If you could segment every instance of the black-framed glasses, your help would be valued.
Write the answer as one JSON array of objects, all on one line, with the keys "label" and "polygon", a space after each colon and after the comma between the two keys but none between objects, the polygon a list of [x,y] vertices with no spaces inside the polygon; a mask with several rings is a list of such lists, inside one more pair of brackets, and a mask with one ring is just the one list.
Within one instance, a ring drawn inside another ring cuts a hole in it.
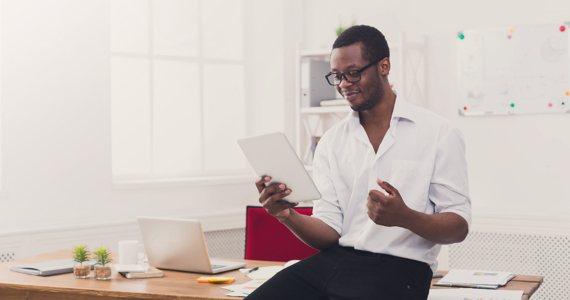
[{"label": "black-framed glasses", "polygon": [[357,70],[351,70],[346,72],[340,73],[335,73],[329,72],[325,77],[330,85],[335,86],[337,86],[341,84],[343,77],[347,82],[351,83],[355,83],[360,81],[361,79],[361,72],[362,72],[371,66],[377,63],[383,59],[383,58],[375,61]]}]

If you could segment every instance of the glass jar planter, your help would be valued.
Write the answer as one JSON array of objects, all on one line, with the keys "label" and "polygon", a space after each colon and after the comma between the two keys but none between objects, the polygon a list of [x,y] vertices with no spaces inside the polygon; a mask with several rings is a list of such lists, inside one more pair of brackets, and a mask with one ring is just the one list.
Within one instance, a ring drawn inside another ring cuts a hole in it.
[{"label": "glass jar planter", "polygon": [[90,276],[90,274],[91,266],[87,263],[89,262],[86,262],[82,263],[74,263],[73,268],[74,277],[82,279],[91,277]]},{"label": "glass jar planter", "polygon": [[94,275],[95,279],[100,280],[110,280],[111,278],[111,265],[109,264],[104,265],[106,266],[96,265],[94,267]]}]

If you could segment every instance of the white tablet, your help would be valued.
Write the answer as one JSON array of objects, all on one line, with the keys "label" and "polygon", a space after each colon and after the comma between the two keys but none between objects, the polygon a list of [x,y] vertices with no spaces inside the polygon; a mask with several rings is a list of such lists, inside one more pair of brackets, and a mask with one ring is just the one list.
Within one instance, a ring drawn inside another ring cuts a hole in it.
[{"label": "white tablet", "polygon": [[238,140],[239,145],[249,161],[258,176],[268,175],[272,178],[270,184],[274,182],[283,183],[293,192],[282,199],[292,203],[297,202],[316,200],[320,199],[321,195],[311,178],[286,137],[282,132],[272,133]]}]

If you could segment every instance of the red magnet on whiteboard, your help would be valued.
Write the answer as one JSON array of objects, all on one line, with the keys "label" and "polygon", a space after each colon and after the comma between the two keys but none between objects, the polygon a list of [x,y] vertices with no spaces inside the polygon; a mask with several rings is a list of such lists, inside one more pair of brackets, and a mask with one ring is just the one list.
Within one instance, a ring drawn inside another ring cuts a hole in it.
[{"label": "red magnet on whiteboard", "polygon": [[562,26],[559,27],[561,28],[559,28],[561,32],[564,32],[566,28],[565,27],[563,24]]},{"label": "red magnet on whiteboard", "polygon": [[463,107],[464,110],[468,110],[467,109],[466,105],[465,107]]}]

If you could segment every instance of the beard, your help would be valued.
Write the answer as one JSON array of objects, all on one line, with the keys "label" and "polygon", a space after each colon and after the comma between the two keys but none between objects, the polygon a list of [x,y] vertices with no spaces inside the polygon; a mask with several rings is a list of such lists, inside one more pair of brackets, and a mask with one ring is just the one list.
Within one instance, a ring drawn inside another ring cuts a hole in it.
[{"label": "beard", "polygon": [[359,112],[369,110],[379,103],[384,93],[384,90],[379,76],[377,76],[376,84],[373,86],[368,97],[365,98],[363,102],[359,105],[355,106],[351,106],[351,110]]}]

